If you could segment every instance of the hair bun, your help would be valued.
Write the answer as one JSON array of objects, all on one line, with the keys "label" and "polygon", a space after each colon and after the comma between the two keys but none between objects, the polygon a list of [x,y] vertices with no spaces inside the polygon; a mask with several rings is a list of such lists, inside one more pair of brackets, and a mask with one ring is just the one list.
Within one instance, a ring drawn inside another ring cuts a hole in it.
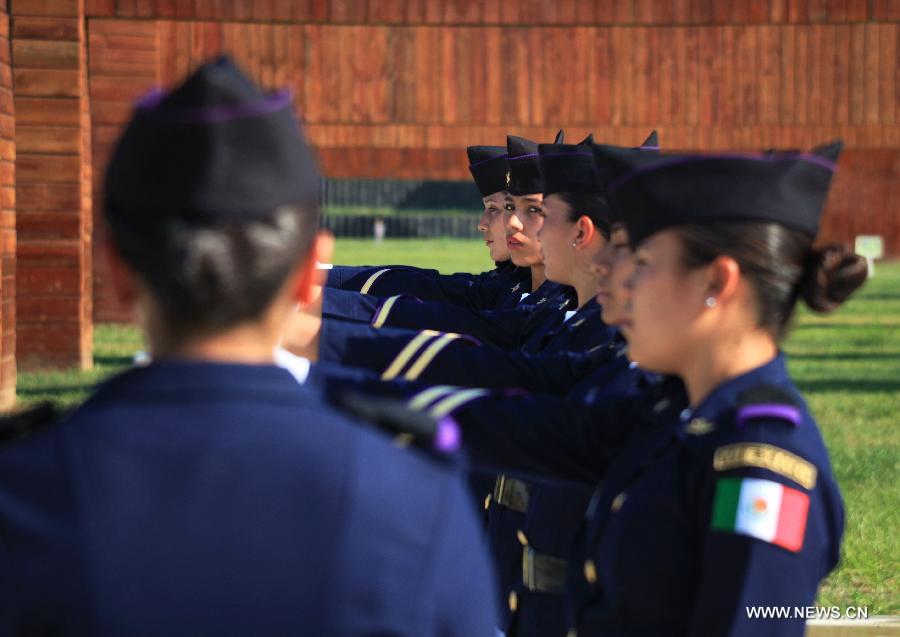
[{"label": "hair bun", "polygon": [[805,282],[801,289],[801,295],[809,307],[816,312],[825,313],[835,310],[857,289],[862,286],[867,277],[868,268],[866,258],[849,251],[845,246],[833,244],[814,249],[808,258],[806,270]]}]

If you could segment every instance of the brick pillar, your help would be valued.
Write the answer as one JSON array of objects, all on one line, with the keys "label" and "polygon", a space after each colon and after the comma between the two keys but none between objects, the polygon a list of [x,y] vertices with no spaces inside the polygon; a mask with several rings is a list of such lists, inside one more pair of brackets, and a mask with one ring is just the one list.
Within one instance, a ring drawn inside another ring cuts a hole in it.
[{"label": "brick pillar", "polygon": [[0,410],[11,406],[15,399],[16,370],[15,281],[16,255],[15,199],[15,148],[14,133],[15,129],[12,87],[12,75],[10,63],[9,26],[7,4],[5,0],[0,3]]},{"label": "brick pillar", "polygon": [[17,290],[17,358],[19,368],[89,368],[92,364],[92,339],[90,134],[87,86],[85,27],[83,0],[11,0],[12,61],[16,116]]}]

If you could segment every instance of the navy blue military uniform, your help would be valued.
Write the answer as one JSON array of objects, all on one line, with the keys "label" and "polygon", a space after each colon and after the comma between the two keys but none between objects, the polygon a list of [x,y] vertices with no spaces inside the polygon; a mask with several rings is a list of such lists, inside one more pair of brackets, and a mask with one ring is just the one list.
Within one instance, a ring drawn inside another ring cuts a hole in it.
[{"label": "navy blue military uniform", "polygon": [[[575,627],[578,635],[682,635],[714,637],[720,635],[803,635],[803,620],[755,620],[748,617],[747,606],[811,606],[821,580],[837,564],[843,527],[843,506],[820,433],[786,372],[782,355],[771,362],[720,385],[694,410],[685,410],[686,399],[667,382],[656,399],[642,398],[623,408],[612,408],[591,426],[577,420],[554,423],[469,422],[464,413],[470,408],[486,414],[484,404],[466,405],[454,414],[473,459],[495,466],[499,463],[593,484],[603,479],[588,509],[582,553],[569,561],[568,588],[577,611]],[[737,488],[779,494],[791,507],[787,537],[773,536],[771,515],[780,514],[776,501],[764,496],[746,504],[740,515],[763,517],[762,531],[747,523],[735,524],[726,496]]]},{"label": "navy blue military uniform", "polygon": [[[532,476],[503,473],[496,477],[485,503],[489,537],[497,568],[504,611],[501,624],[510,635],[564,635],[571,624],[571,609],[564,595],[566,564],[577,532],[581,527],[584,514],[592,489],[585,484],[537,479]],[[565,396],[533,395],[515,397],[460,388],[434,388],[409,396],[409,404],[439,417],[449,413],[458,423],[471,427],[476,425],[488,427],[497,422],[513,422],[528,428],[529,423],[556,423],[577,420],[589,426],[608,410],[609,402],[627,400],[646,388],[651,378],[628,362],[623,341],[618,339],[605,348],[603,361]],[[481,467],[479,474],[490,474],[489,467]]]},{"label": "navy blue military uniform", "polygon": [[[477,274],[459,273],[444,275],[437,271],[406,266],[389,266],[356,268],[345,266],[336,266],[329,271],[326,286],[351,291],[358,291],[378,297],[386,297],[402,294],[409,294],[421,300],[447,303],[475,309],[495,309],[511,297],[517,302],[522,292],[530,292],[530,269],[518,267],[507,261],[498,264],[495,269]],[[520,295],[508,292],[519,283]]]},{"label": "navy blue military uniform", "polygon": [[[530,269],[517,267],[508,260],[496,264],[495,269],[479,274],[458,273],[442,275],[436,270],[408,266],[354,267],[337,266],[328,273],[326,286],[386,297],[401,294],[411,294],[423,301],[436,301],[478,309],[495,309],[508,300],[506,291],[515,286],[513,292],[521,286],[524,293],[530,291]],[[481,196],[485,198],[507,190],[506,176],[509,168],[507,148],[495,146],[468,146],[467,151],[470,171]]]},{"label": "navy blue military uniform", "polygon": [[419,332],[386,328],[376,329],[369,326],[332,321],[324,323],[319,349],[319,361],[369,369],[378,372],[383,380],[401,380],[495,388],[520,388],[535,392],[565,394],[597,365],[603,363],[604,349],[615,339],[616,331],[602,322],[598,305],[592,299],[566,320],[562,312],[550,312],[543,323],[539,324],[519,350],[510,352],[484,345],[465,335],[427,330]]},{"label": "navy blue military uniform", "polygon": [[510,287],[508,296],[516,305],[495,310],[478,310],[441,303],[425,302],[410,296],[396,296],[383,299],[378,297],[331,289],[323,290],[322,314],[323,322],[336,319],[370,323],[375,327],[396,327],[412,329],[428,329],[466,334],[501,348],[509,350],[520,348],[534,331],[539,329],[546,321],[563,316],[565,311],[575,309],[575,300],[572,288],[546,280],[537,290],[523,299],[522,283]]},{"label": "navy blue military uniform", "polygon": [[0,449],[0,634],[134,634],[489,635],[495,618],[487,562],[470,501],[454,469],[427,460],[416,451],[395,449],[385,437],[330,410],[314,393],[298,385],[288,372],[277,367],[167,361],[132,370],[110,381],[67,421]]},{"label": "navy blue military uniform", "polygon": [[[294,379],[304,372],[299,364],[289,371],[268,363],[278,336],[266,317],[285,312],[293,301],[291,279],[314,230],[320,181],[312,153],[301,137],[288,91],[263,95],[226,57],[202,66],[172,92],[154,92],[140,101],[115,150],[106,174],[104,212],[122,272],[146,284],[140,307],[159,318],[147,335],[156,362],[110,379],[72,416],[0,445],[0,634],[7,635],[490,635],[495,623],[491,575],[476,516],[455,463],[435,461],[419,451],[397,449],[381,431],[339,414]],[[231,335],[234,325],[250,325],[256,337],[251,341]]]}]

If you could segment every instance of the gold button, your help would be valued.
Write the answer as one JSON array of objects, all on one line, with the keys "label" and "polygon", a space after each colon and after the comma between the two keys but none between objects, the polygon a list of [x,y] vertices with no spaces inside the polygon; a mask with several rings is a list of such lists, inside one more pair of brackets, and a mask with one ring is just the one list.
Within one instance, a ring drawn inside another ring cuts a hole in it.
[{"label": "gold button", "polygon": [[520,529],[516,531],[516,536],[519,542],[522,546],[526,546],[528,545],[528,541],[526,536],[523,531]]},{"label": "gold button", "polygon": [[491,499],[491,494],[488,494],[485,499],[483,505],[485,510],[488,510],[490,505]]},{"label": "gold button", "polygon": [[414,440],[414,436],[412,434],[405,432],[399,434],[394,437],[393,442],[394,446],[401,448],[405,448],[409,446]]},{"label": "gold button", "polygon": [[584,574],[585,578],[588,583],[592,584],[596,583],[597,579],[597,573],[596,566],[593,560],[589,559],[584,562]]},{"label": "gold button", "polygon": [[577,637],[577,631],[573,628],[567,632],[566,637]]},{"label": "gold button", "polygon": [[516,612],[517,608],[517,595],[515,591],[511,591],[509,595],[508,600],[509,608],[511,612]]},{"label": "gold button", "polygon": [[611,509],[613,512],[617,512],[620,510],[627,498],[626,492],[622,492],[617,495],[613,501],[611,505]]}]

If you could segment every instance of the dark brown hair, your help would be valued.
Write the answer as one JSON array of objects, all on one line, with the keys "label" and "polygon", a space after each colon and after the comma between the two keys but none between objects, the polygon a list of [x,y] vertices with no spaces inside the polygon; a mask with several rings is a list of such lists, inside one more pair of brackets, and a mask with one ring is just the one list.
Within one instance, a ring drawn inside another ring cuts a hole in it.
[{"label": "dark brown hair", "polygon": [[112,238],[122,258],[144,282],[157,303],[170,336],[179,340],[212,333],[259,319],[282,287],[295,266],[309,253],[316,233],[318,207],[312,204],[283,205],[258,219],[201,226],[171,223],[145,228],[136,228],[119,221],[123,215],[107,214]]},{"label": "dark brown hair", "polygon": [[675,228],[683,247],[683,264],[690,269],[706,265],[722,254],[734,258],[744,274],[753,282],[759,302],[759,324],[779,339],[784,336],[798,299],[802,298],[812,310],[823,313],[833,311],[866,281],[867,261],[840,244],[813,248],[809,235],[776,223],[756,222],[717,221],[703,224],[689,224]]},{"label": "dark brown hair", "polygon": [[600,233],[608,240],[610,235],[609,205],[605,196],[594,193],[559,192],[555,193],[570,207],[569,221],[574,223],[582,216],[588,216]]}]

